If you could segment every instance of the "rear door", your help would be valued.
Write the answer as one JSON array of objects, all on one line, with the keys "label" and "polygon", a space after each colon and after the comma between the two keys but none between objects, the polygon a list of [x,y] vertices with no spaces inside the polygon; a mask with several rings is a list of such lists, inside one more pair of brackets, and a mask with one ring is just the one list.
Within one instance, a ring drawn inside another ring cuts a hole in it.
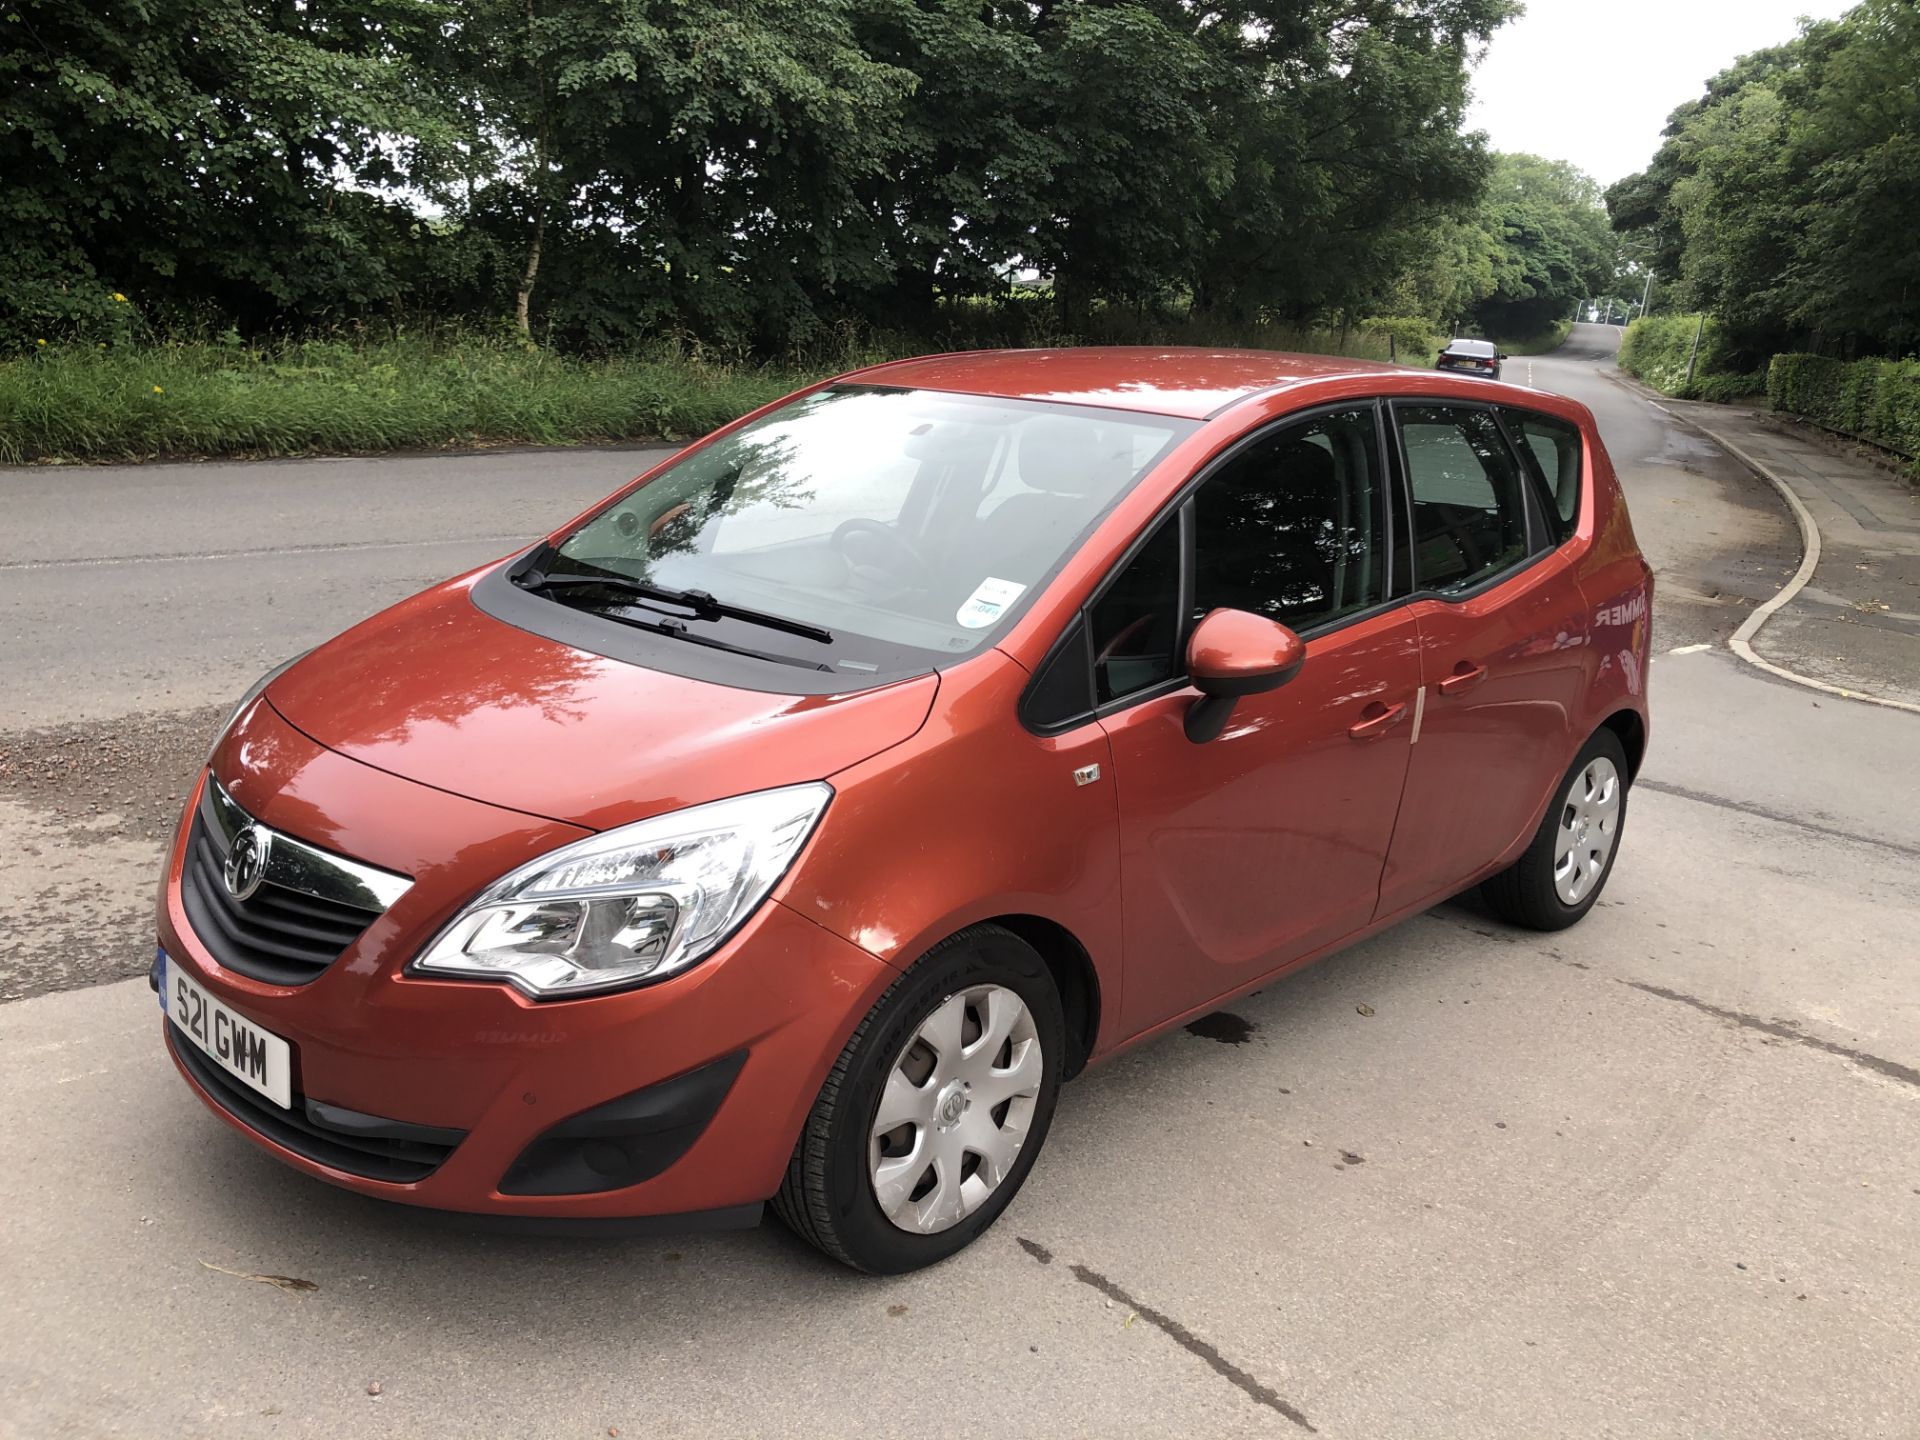
[{"label": "rear door", "polygon": [[1489,405],[1394,401],[1392,424],[1410,533],[1412,616],[1419,633],[1422,682],[1405,793],[1382,884],[1379,914],[1446,896],[1522,845],[1579,742],[1571,723],[1583,686],[1584,606],[1569,564],[1555,547],[1557,520]]}]

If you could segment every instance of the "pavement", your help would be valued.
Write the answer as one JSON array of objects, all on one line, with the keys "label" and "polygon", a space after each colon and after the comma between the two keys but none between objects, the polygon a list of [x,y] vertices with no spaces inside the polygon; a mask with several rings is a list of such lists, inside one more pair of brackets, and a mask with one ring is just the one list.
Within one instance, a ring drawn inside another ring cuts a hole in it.
[{"label": "pavement", "polygon": [[1920,668],[1913,659],[1920,636],[1920,485],[1858,454],[1856,446],[1762,411],[1678,401],[1663,401],[1681,420],[1731,444],[1787,486],[1806,507],[1821,539],[1818,563],[1810,579],[1766,624],[1753,643],[1756,652],[1769,661],[1823,683],[1920,706]]},{"label": "pavement", "polygon": [[[1233,1005],[1239,1024],[1194,1027],[1092,1070],[1066,1089],[1046,1153],[1002,1223],[959,1258],[913,1277],[860,1279],[825,1263],[779,1230],[606,1243],[473,1237],[336,1192],[275,1165],[201,1111],[172,1073],[138,966],[166,799],[196,767],[223,704],[261,668],[417,585],[491,556],[639,468],[631,454],[328,462],[294,479],[257,465],[104,472],[67,492],[50,472],[3,472],[0,661],[14,682],[0,760],[1,983],[33,996],[0,1005],[0,1090],[13,1102],[0,1137],[0,1436],[842,1435],[1499,1437],[1914,1436],[1920,1393],[1920,1003],[1912,938],[1920,932],[1919,718],[1788,685],[1731,657],[1724,642],[1799,564],[1797,528],[1768,483],[1609,376],[1612,335],[1579,326],[1566,348],[1532,361],[1533,383],[1581,398],[1597,413],[1657,576],[1652,746],[1607,896],[1582,925],[1552,937],[1506,929],[1467,903],[1452,903]],[[62,968],[67,908],[91,895],[95,918],[130,915],[89,959]],[[68,559],[32,568],[55,541]]]}]

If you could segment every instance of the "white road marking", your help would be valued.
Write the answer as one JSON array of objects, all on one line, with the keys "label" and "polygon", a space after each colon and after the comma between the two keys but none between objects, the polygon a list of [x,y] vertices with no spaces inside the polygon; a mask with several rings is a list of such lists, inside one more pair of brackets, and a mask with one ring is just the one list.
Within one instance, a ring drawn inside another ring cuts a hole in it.
[{"label": "white road marking", "polygon": [[1704,642],[1675,647],[1667,653],[1674,655],[1686,655],[1709,650],[1713,648],[1712,644]]},{"label": "white road marking", "polygon": [[1792,578],[1776,594],[1753,610],[1728,641],[1729,648],[1743,661],[1785,680],[1832,695],[1920,714],[1920,704],[1863,693],[1805,676],[1768,661],[1756,653],[1750,642],[1767,620],[1793,598],[1811,580],[1821,556],[1821,539],[1816,523],[1801,498],[1780,476],[1717,432],[1693,420],[1692,425],[1736,459],[1769,482],[1787,503],[1799,526],[1804,549],[1803,560]]},{"label": "white road marking", "polygon": [[1805,676],[1765,659],[1757,653],[1749,642],[1773,614],[1786,605],[1811,580],[1821,555],[1821,540],[1817,524],[1801,498],[1781,477],[1718,432],[1645,396],[1640,386],[1619,382],[1629,391],[1640,394],[1645,403],[1676,422],[1694,428],[1756,474],[1767,480],[1785,501],[1797,522],[1803,545],[1803,558],[1793,577],[1775,595],[1754,609],[1727,642],[1730,650],[1744,662],[1784,680],[1831,695],[1919,714],[1920,704],[1864,693]]},{"label": "white road marking", "polygon": [[84,1040],[62,1040],[46,1042],[10,1051],[9,1058],[16,1059],[59,1052],[79,1044],[96,1045],[103,1039],[119,1039],[144,1035],[149,1027],[144,1019],[140,1024],[123,1028],[110,1034],[91,1034]]},{"label": "white road marking", "polygon": [[96,567],[143,564],[173,564],[215,560],[246,559],[264,556],[283,556],[485,544],[519,545],[525,543],[525,536],[492,536],[427,538],[418,540],[355,542],[170,554],[156,554],[0,562],[0,571]]},{"label": "white road marking", "polygon": [[57,1085],[63,1085],[98,1076],[107,1074],[117,1067],[113,1066],[105,1066],[76,1074],[56,1078],[53,1083]]}]

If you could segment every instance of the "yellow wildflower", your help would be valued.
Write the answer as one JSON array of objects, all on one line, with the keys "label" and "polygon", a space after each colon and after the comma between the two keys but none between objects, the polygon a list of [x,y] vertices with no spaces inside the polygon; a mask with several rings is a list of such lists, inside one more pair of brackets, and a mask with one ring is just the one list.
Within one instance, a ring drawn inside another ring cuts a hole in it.
[{"label": "yellow wildflower", "polygon": [[127,303],[127,298],[123,293],[117,292],[112,292],[111,299],[117,303]]},{"label": "yellow wildflower", "polygon": [[162,386],[154,385],[151,392],[157,395],[164,394]]},{"label": "yellow wildflower", "polygon": [[36,339],[37,346],[44,347],[48,344],[47,340],[43,338]]}]

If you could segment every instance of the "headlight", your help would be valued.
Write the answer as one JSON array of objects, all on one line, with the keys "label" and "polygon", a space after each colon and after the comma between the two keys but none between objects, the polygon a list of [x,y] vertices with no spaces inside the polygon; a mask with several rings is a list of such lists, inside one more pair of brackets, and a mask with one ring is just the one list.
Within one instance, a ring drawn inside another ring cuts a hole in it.
[{"label": "headlight", "polygon": [[827,784],[816,782],[740,796],[651,818],[561,848],[511,873],[476,898],[412,964],[414,972],[506,980],[537,999],[591,993],[661,979],[684,970],[720,946],[763,901],[805,842],[834,792]]},{"label": "headlight", "polygon": [[295,655],[271,669],[254,682],[244,694],[213,736],[202,768],[211,763],[213,755],[234,723],[253,701],[257,699],[274,680],[312,651]]}]

